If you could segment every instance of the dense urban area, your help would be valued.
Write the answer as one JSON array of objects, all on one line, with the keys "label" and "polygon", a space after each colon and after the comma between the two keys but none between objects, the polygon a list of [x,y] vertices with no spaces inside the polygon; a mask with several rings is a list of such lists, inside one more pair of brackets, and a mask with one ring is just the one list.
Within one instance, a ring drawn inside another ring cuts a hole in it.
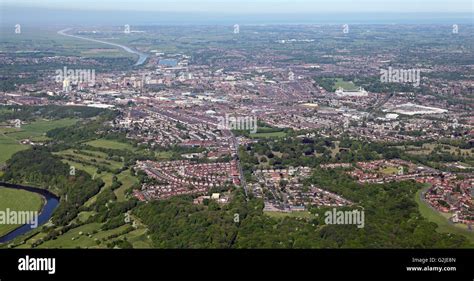
[{"label": "dense urban area", "polygon": [[[0,244],[5,248],[474,248],[474,92],[474,27],[470,25],[383,25],[239,25],[231,26],[115,26],[60,28],[44,27],[3,29],[0,44],[0,182],[42,188],[58,197],[58,204],[47,223]],[[42,210],[41,196],[28,192],[0,188],[0,208]],[[327,211],[364,214],[363,223],[329,222]],[[19,226],[0,225],[0,239]]]}]

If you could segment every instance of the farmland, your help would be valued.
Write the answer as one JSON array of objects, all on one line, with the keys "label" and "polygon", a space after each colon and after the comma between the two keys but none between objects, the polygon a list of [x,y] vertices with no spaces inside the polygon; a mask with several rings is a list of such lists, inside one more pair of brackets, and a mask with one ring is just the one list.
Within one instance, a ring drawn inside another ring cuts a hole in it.
[{"label": "farmland", "polygon": [[65,127],[75,124],[78,120],[66,118],[65,119],[51,120],[40,120],[27,124],[23,125],[19,128],[0,127],[0,164],[5,163],[11,156],[17,152],[28,148],[29,145],[20,143],[21,140],[29,139],[30,141],[37,142],[47,141],[48,139],[45,135],[48,131],[56,128]]}]

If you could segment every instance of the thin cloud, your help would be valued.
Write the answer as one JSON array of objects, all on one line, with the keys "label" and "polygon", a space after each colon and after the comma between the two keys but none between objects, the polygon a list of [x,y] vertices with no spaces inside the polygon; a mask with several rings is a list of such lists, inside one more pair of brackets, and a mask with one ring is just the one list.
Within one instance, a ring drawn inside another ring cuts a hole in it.
[{"label": "thin cloud", "polygon": [[357,0],[134,0],[104,0],[100,1],[94,0],[44,0],[40,1],[32,0],[3,0],[2,3],[9,6],[24,7],[32,7],[58,9],[85,10],[108,10],[139,11],[184,12],[205,12],[228,13],[310,13],[340,12],[342,13],[361,12],[438,12],[443,13],[464,12],[468,12],[472,11],[472,0]]}]

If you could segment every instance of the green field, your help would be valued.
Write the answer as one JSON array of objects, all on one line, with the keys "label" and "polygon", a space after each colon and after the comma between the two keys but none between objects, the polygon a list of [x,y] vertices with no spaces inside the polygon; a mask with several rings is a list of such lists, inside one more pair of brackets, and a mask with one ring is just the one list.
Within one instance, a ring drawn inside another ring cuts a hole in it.
[{"label": "green field", "polygon": [[96,42],[88,41],[60,35],[57,32],[58,28],[38,27],[34,28],[22,29],[21,38],[9,30],[0,29],[0,37],[2,37],[2,42],[0,42],[0,51],[11,51],[11,45],[22,46],[22,51],[46,51],[51,52],[53,49],[55,55],[65,55],[63,56],[79,55],[85,57],[133,57],[133,55],[117,47],[111,46]]},{"label": "green field", "polygon": [[[150,248],[152,244],[151,240],[148,238],[146,226],[138,222],[136,228],[130,231],[130,224],[125,225],[109,230],[102,230],[102,224],[94,222],[79,226],[60,235],[55,239],[40,243],[39,248],[107,248],[109,243],[119,240],[125,239],[131,243],[135,248]],[[105,184],[99,193],[88,200],[83,206],[88,207],[95,202],[98,195],[105,190],[110,189],[112,184],[113,173],[105,171],[98,173],[98,165],[114,170],[123,167],[124,163],[107,159],[110,156],[105,153],[98,151],[76,149],[69,149],[53,153],[63,159],[62,161],[74,167],[78,170],[82,170],[91,174],[94,178],[103,180]],[[131,174],[129,168],[116,176],[123,185],[114,191],[117,197],[117,201],[126,201],[125,192],[139,180]],[[97,213],[95,211],[87,210],[79,213],[74,222],[79,224],[86,223],[89,218]],[[33,244],[46,236],[44,233],[38,233],[17,247],[19,248],[31,248]],[[114,143],[115,147],[122,144],[117,142],[100,140],[92,144],[101,145]],[[60,231],[62,227],[59,227],[55,230]],[[131,150],[134,147],[129,146]]]},{"label": "green field", "polygon": [[13,156],[12,155],[19,151],[27,149],[30,146],[26,145],[22,145],[15,139],[6,135],[2,134],[0,134],[0,165],[4,163],[9,159]]},{"label": "green field", "polygon": [[394,175],[398,174],[399,170],[398,168],[394,167],[384,167],[386,168],[382,168],[378,171],[385,175]]},{"label": "green field", "polygon": [[130,224],[123,225],[117,228],[109,230],[101,230],[101,223],[89,223],[70,230],[53,240],[47,241],[40,245],[38,248],[92,248],[107,248],[107,243],[121,239],[127,239],[132,244],[134,248],[151,248],[151,243],[146,234],[148,230],[138,223],[137,229],[136,229],[116,237],[111,237],[117,235],[127,230],[130,226]]},{"label": "green field", "polygon": [[95,247],[97,246],[96,242],[92,239],[88,237],[89,233],[100,230],[101,224],[97,223],[90,223],[92,224],[87,224],[70,230],[62,235],[58,236],[58,238],[54,240],[47,241],[40,245],[39,248],[72,248],[83,247],[81,248]]},{"label": "green field", "polygon": [[118,201],[124,201],[126,200],[125,195],[126,190],[133,186],[134,184],[138,183],[138,179],[130,174],[130,170],[125,170],[117,176],[119,181],[122,182],[122,186],[114,191]]},{"label": "green field", "polygon": [[100,173],[102,174],[96,174],[96,172],[93,176],[95,179],[100,178],[104,183],[105,184],[99,192],[99,193],[90,198],[84,205],[85,207],[89,207],[96,202],[98,195],[103,191],[108,188],[112,185],[113,174],[104,172]]},{"label": "green field", "polygon": [[265,211],[264,214],[273,218],[281,219],[287,217],[295,218],[299,218],[308,219],[315,218],[315,215],[314,215],[307,211],[287,212],[267,211]]},{"label": "green field", "polygon": [[101,148],[112,149],[122,150],[124,149],[133,150],[134,148],[129,144],[121,142],[110,140],[102,139],[98,139],[100,140],[96,140],[88,142],[85,144],[92,146]]},{"label": "green field", "polygon": [[410,145],[406,146],[399,146],[396,148],[404,149],[408,153],[416,155],[428,155],[433,152],[434,149],[440,146],[443,152],[453,153],[457,153],[458,149],[462,154],[471,157],[474,155],[474,150],[472,149],[460,149],[456,147],[449,145],[433,143],[425,143],[421,146],[423,147],[418,147]]},{"label": "green field", "polygon": [[13,137],[18,140],[40,138],[40,140],[45,140],[44,135],[49,131],[53,129],[70,126],[76,123],[79,119],[73,119],[65,118],[67,119],[51,120],[39,120],[26,125],[22,125],[20,129],[15,132],[11,132],[6,135]]},{"label": "green field", "polygon": [[161,152],[155,152],[155,156],[160,160],[170,160],[173,154],[171,151],[163,151]]},{"label": "green field", "polygon": [[81,57],[103,58],[105,57],[110,58],[119,58],[126,57],[135,58],[132,54],[125,52],[121,49],[112,47],[108,45],[103,44],[101,48],[97,48],[93,49],[85,50],[80,53]]},{"label": "green field", "polygon": [[24,244],[22,244],[15,248],[24,249],[28,249],[32,247],[33,243],[34,243],[39,240],[45,237],[48,234],[41,232],[36,233],[38,234],[33,235],[30,239],[26,240]]},{"label": "green field", "polygon": [[67,164],[72,167],[73,167],[77,170],[81,170],[86,172],[92,176],[95,179],[97,175],[96,170],[97,172],[97,167],[86,165],[84,165],[80,163],[68,160],[63,160],[63,162]]},{"label": "green field", "polygon": [[270,132],[268,133],[260,133],[250,134],[250,137],[253,138],[282,138],[286,136],[286,133],[284,132]]},{"label": "green field", "polygon": [[80,151],[85,153],[94,155],[98,158],[106,158],[108,155],[106,153],[98,151],[84,150],[82,150]]},{"label": "green field", "polygon": [[[109,172],[105,172],[97,173],[98,169],[96,165],[100,165],[104,166],[108,168],[118,168],[122,166],[119,162],[110,161],[115,163],[114,167],[110,162],[104,160],[101,155],[95,158],[78,153],[74,153],[72,149],[69,150],[65,150],[54,154],[59,156],[63,158],[62,162],[63,162],[76,169],[77,170],[81,170],[91,175],[93,179],[101,179],[105,184],[101,191],[105,189],[110,187],[112,183],[113,174]],[[84,205],[87,207],[91,206],[95,201],[98,194],[90,198]],[[104,161],[109,164],[99,163],[99,161]],[[85,159],[87,163],[81,163],[78,161],[84,161]],[[94,159],[97,161],[95,162],[91,161]],[[64,159],[66,157],[69,159]]]},{"label": "green field", "polygon": [[460,224],[453,224],[448,221],[449,215],[443,215],[442,213],[438,212],[430,207],[425,201],[421,199],[421,193],[427,190],[430,187],[426,187],[417,192],[415,196],[416,196],[415,200],[419,206],[419,210],[423,217],[424,217],[430,221],[436,223],[438,226],[437,231],[441,233],[453,233],[457,234],[462,235],[467,238],[472,242],[474,242],[474,232],[468,230],[466,225]]},{"label": "green field", "polygon": [[[22,190],[17,190],[6,188],[0,186],[0,211],[5,212],[7,208],[13,211],[40,211],[43,204],[43,200],[40,195],[30,192]],[[0,224],[0,236],[4,235],[18,227],[20,225],[4,225]]]},{"label": "green field", "polygon": [[35,141],[45,141],[49,139],[45,135],[48,131],[53,129],[72,125],[76,123],[78,119],[60,119],[58,120],[40,120],[24,125],[20,128],[0,128],[0,165],[6,162],[14,154],[19,151],[29,148],[29,145],[22,145],[19,140],[28,139]]},{"label": "green field", "polygon": [[80,212],[77,217],[77,220],[81,222],[85,222],[92,216],[96,214],[96,212],[92,211],[82,211],[84,212]]},{"label": "green field", "polygon": [[345,81],[341,78],[336,78],[335,87],[334,85],[335,89],[341,87],[345,90],[349,91],[353,90],[357,90],[359,88],[351,81]]},{"label": "green field", "polygon": [[152,248],[152,241],[148,238],[147,233],[149,231],[145,228],[139,228],[135,230],[124,235],[118,238],[126,238],[133,246],[133,248],[141,249]]},{"label": "green field", "polygon": [[[71,161],[68,159],[77,159],[77,161],[84,162],[93,166],[99,165],[104,166],[111,169],[117,169],[123,167],[123,163],[111,160],[106,160],[107,154],[100,155],[96,153],[84,152],[82,150],[72,149],[68,149],[70,150],[65,150],[55,154],[63,157],[67,161]],[[95,156],[85,155],[91,154]]]},{"label": "green field", "polygon": [[[63,162],[80,170],[87,172],[95,179],[101,179],[105,184],[101,191],[111,187],[114,175],[110,172],[104,171],[99,174],[98,172],[98,166],[106,167],[107,169],[116,170],[122,168],[124,163],[111,160],[107,160],[108,155],[102,152],[92,151],[88,150],[68,149],[53,154],[63,157]],[[114,191],[118,201],[126,201],[125,192],[138,181],[136,177],[132,176],[129,169],[117,175],[118,180],[123,184]],[[115,146],[122,145],[122,143],[111,141],[98,140],[93,143],[101,145],[113,143]],[[92,205],[95,201],[100,192],[98,194],[90,198],[85,204],[86,207]],[[93,144],[89,143],[87,144],[91,145]]]}]

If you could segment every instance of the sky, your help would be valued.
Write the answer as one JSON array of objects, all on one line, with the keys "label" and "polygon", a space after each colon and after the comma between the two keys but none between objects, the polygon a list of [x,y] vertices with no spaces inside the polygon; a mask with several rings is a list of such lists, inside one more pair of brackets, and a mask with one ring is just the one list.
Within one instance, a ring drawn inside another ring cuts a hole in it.
[{"label": "sky", "polygon": [[68,10],[126,11],[187,12],[204,12],[238,14],[243,13],[247,14],[252,13],[321,13],[330,12],[353,13],[378,12],[409,13],[445,13],[474,12],[474,0],[0,0],[0,5],[22,8],[42,8]]},{"label": "sky", "polygon": [[56,25],[121,25],[125,24],[140,25],[177,25],[200,24],[210,25],[249,24],[393,24],[401,23],[428,24],[474,24],[474,0],[0,0],[0,29],[18,23],[47,26]]}]

